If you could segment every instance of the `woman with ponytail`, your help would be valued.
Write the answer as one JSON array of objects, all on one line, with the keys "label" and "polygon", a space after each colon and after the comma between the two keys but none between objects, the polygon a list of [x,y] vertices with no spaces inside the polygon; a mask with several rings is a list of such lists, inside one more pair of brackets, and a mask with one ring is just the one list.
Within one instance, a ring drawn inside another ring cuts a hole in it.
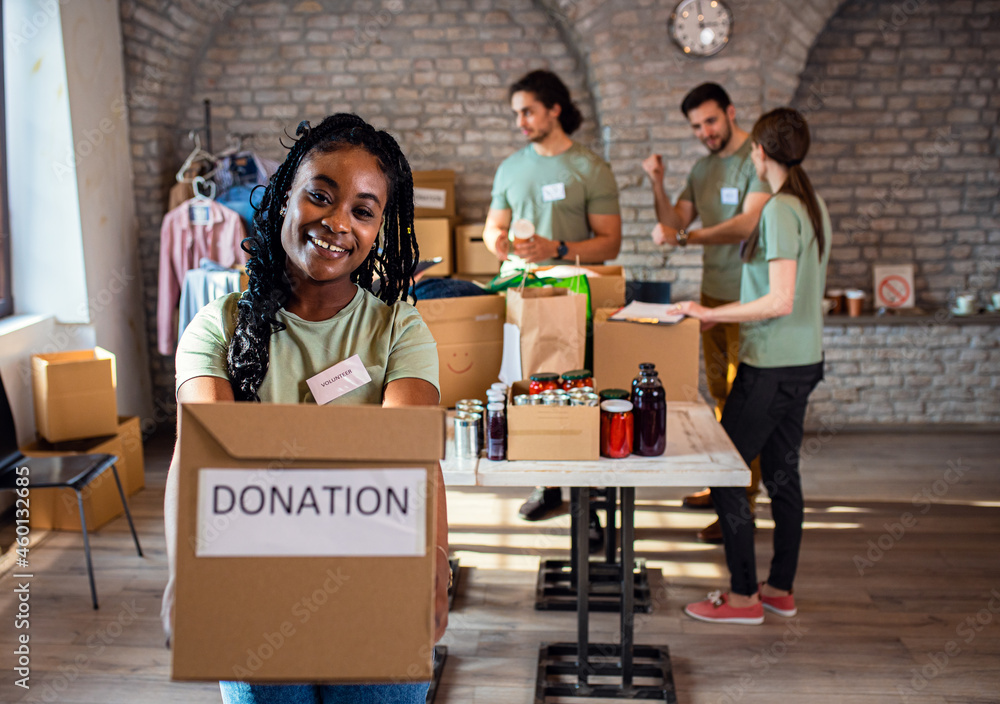
[{"label": "woman with ponytail", "polygon": [[[305,380],[357,354],[372,380],[330,402],[391,406],[436,405],[439,400],[436,344],[414,307],[406,303],[418,254],[413,227],[413,188],[411,170],[395,139],[352,114],[335,114],[313,127],[302,121],[286,159],[272,177],[255,212],[253,234],[242,244],[249,254],[247,292],[222,297],[204,308],[185,330],[176,353],[178,403],[229,401],[277,403],[315,403]],[[428,683],[345,686],[295,685],[291,686],[222,682],[222,693],[225,704],[364,702],[415,704],[425,700]],[[448,545],[444,484],[438,473],[438,554],[435,612],[438,639],[447,624]],[[164,596],[163,621],[169,635],[171,629],[176,531],[178,456],[176,450],[166,482],[165,517],[170,579]]]},{"label": "woman with ponytail", "polygon": [[806,404],[811,391],[823,377],[822,300],[831,245],[831,226],[825,203],[816,194],[802,165],[810,144],[808,125],[800,113],[790,108],[778,108],[759,118],[752,131],[752,157],[759,178],[768,183],[775,195],[764,205],[757,228],[744,245],[740,302],[709,309],[691,301],[676,304],[677,311],[701,320],[703,330],[723,321],[741,323],[740,364],[720,422],[746,463],[760,454],[763,482],[770,496],[774,530],[774,553],[767,581],[757,583],[753,522],[743,487],[712,487],[711,494],[722,529],[731,582],[729,593],[714,592],[705,600],[687,605],[684,612],[698,620],[727,623],[761,624],[766,610],[788,618],[797,612],[792,591],[802,535],[803,505],[799,461]]}]

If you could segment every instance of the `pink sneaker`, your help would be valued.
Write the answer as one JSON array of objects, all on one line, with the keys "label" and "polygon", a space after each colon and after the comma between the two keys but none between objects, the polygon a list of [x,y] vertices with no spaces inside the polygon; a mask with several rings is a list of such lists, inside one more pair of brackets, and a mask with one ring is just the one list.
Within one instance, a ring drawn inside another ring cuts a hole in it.
[{"label": "pink sneaker", "polygon": [[761,601],[763,608],[776,614],[785,617],[794,617],[797,613],[797,609],[795,603],[794,596],[791,592],[788,596],[767,596],[763,595],[762,590],[766,582],[761,582],[759,586]]},{"label": "pink sneaker", "polygon": [[708,622],[741,624],[748,625],[760,625],[764,622],[763,606],[760,602],[750,607],[736,608],[729,605],[728,600],[729,595],[718,591],[710,592],[706,600],[689,604],[684,609],[684,613],[697,620]]}]

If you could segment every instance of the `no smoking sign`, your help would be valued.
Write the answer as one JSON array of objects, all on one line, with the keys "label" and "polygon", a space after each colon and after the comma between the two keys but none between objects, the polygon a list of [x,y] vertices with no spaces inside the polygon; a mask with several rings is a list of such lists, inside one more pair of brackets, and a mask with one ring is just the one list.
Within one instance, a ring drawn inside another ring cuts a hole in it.
[{"label": "no smoking sign", "polygon": [[913,281],[914,275],[914,268],[912,264],[904,265],[875,265],[874,270],[875,307],[902,308],[913,307],[915,302]]}]

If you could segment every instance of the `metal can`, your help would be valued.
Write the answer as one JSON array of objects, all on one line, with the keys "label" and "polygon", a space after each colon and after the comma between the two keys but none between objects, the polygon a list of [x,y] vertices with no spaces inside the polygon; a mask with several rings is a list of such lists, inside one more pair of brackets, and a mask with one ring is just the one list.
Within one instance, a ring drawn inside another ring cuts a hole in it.
[{"label": "metal can", "polygon": [[477,458],[479,454],[479,445],[478,434],[481,417],[477,414],[458,412],[453,419],[454,428],[455,451],[458,458],[470,459]]},{"label": "metal can", "polygon": [[587,394],[575,394],[570,397],[570,405],[575,406],[581,406],[596,407],[600,405],[600,397],[596,394],[591,393]]},{"label": "metal can", "polygon": [[551,406],[566,406],[570,405],[570,400],[567,395],[551,394],[542,394],[542,405]]},{"label": "metal can", "polygon": [[520,394],[513,397],[513,403],[515,406],[528,405],[532,405],[532,396],[528,394]]},{"label": "metal can", "polygon": [[458,411],[478,415],[479,419],[478,426],[478,446],[480,450],[484,447],[485,419],[486,415],[484,406],[482,405],[466,404],[457,409]]},{"label": "metal can", "polygon": [[461,406],[472,405],[481,406],[483,405],[483,401],[476,399],[460,399],[455,405],[457,411]]}]

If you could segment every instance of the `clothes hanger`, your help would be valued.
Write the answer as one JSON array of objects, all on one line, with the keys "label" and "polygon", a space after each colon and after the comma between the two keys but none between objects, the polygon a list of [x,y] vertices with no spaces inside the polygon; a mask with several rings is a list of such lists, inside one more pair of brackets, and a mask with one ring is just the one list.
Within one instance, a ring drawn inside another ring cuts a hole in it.
[{"label": "clothes hanger", "polygon": [[192,183],[193,180],[185,175],[197,161],[205,161],[213,167],[204,177],[210,177],[214,171],[214,166],[216,162],[216,157],[202,149],[200,137],[196,130],[191,130],[188,135],[189,139],[194,142],[195,146],[183,163],[176,175],[176,181],[180,183]]},{"label": "clothes hanger", "polygon": [[[202,176],[196,176],[191,181],[194,193],[194,200],[214,200],[216,192],[216,185],[213,181],[209,180]],[[204,187],[205,192],[201,191]]]}]

